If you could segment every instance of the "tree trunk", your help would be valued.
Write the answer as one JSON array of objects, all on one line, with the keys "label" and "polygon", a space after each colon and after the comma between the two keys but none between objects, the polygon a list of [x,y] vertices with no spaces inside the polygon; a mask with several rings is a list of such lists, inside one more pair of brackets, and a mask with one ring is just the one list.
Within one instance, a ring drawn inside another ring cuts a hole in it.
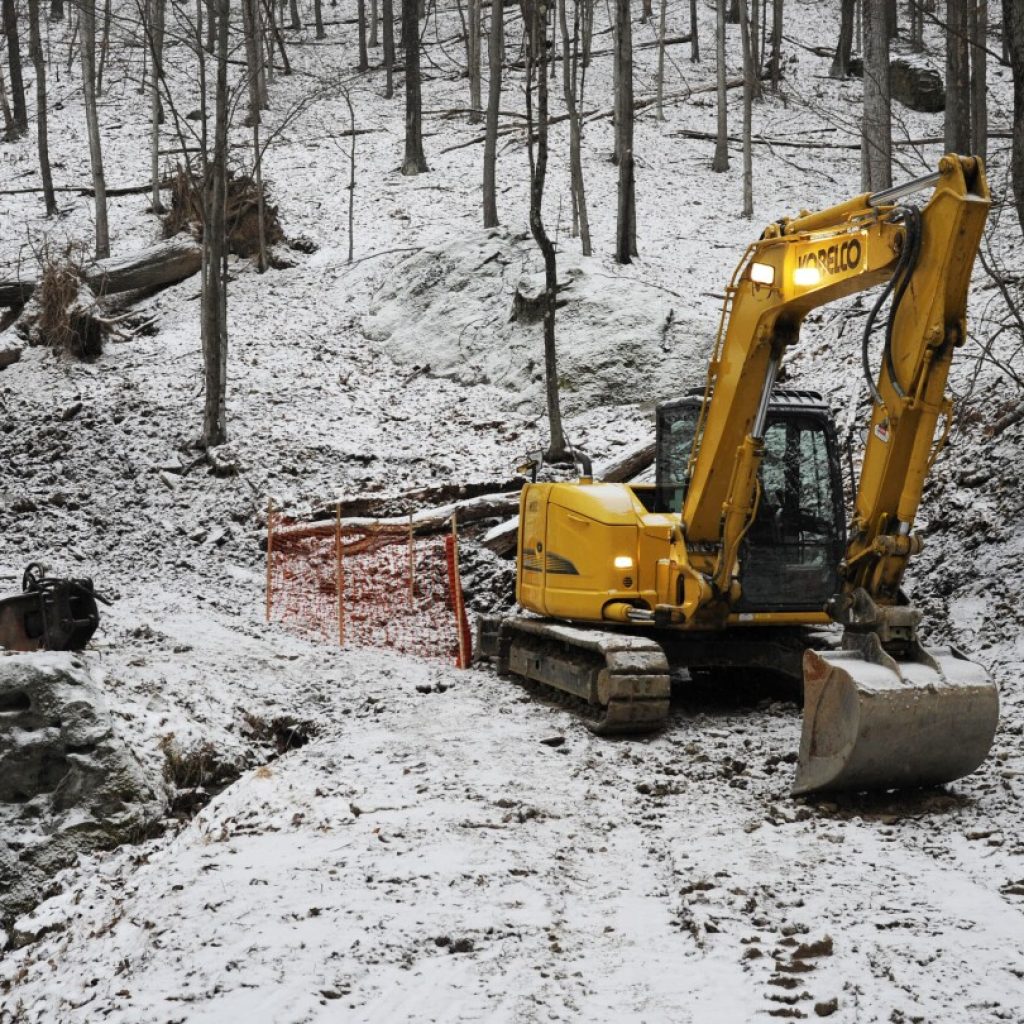
[{"label": "tree trunk", "polygon": [[[570,70],[564,84],[566,109],[569,115],[570,139],[570,174],[574,232],[578,229],[581,240],[581,247],[584,257],[592,254],[588,211],[586,201],[581,154],[581,126],[577,102],[577,87],[579,76],[579,64],[580,0],[574,0],[574,15],[571,54],[565,5],[566,0],[561,0],[560,7],[563,64]],[[661,0],[663,12],[665,0]]]},{"label": "tree trunk", "polygon": [[491,19],[488,43],[488,64],[489,76],[483,164],[483,223],[486,228],[496,227],[499,223],[496,204],[496,185],[495,180],[497,131],[501,92],[501,41],[503,30],[503,0],[491,0]]},{"label": "tree trunk", "polygon": [[653,5],[652,0],[642,0],[641,24],[647,24],[653,16]]},{"label": "tree trunk", "polygon": [[885,6],[880,3],[869,3],[865,6],[864,41],[864,108],[861,145],[863,187],[870,191],[877,191],[891,187],[892,142],[891,137],[891,107],[889,77],[889,38]]},{"label": "tree trunk", "polygon": [[700,59],[699,39],[697,15],[697,0],[689,0],[690,38],[690,60],[694,63],[699,63]]},{"label": "tree trunk", "polygon": [[841,11],[839,36],[837,46],[830,71],[830,76],[834,78],[848,78],[850,73],[850,63],[854,23],[854,8],[855,0],[841,0]]},{"label": "tree trunk", "polygon": [[713,172],[726,172],[729,167],[728,147],[726,70],[725,59],[725,28],[726,24],[725,9],[725,0],[716,0],[716,52],[717,74],[717,128],[716,145],[712,168]]},{"label": "tree trunk", "polygon": [[4,120],[4,141],[12,141],[17,137],[18,132],[9,103],[7,95],[6,86],[3,75],[3,66],[0,62],[0,108],[2,112]]},{"label": "tree trunk", "polygon": [[314,0],[314,10],[315,36],[318,41],[326,38],[326,33],[323,20],[322,4],[322,0]]},{"label": "tree trunk", "polygon": [[667,9],[667,0],[661,0],[659,12],[658,55],[656,78],[656,116],[658,120],[665,120],[663,103],[664,93],[665,45]]},{"label": "tree trunk", "polygon": [[229,0],[210,0],[211,6],[216,5],[216,51],[217,67],[214,144],[205,184],[201,311],[201,324],[205,393],[202,444],[207,449],[223,444],[227,439],[226,416],[226,377],[228,338],[227,327],[227,278],[225,224],[229,115],[228,58]]},{"label": "tree trunk", "polygon": [[111,21],[111,0],[104,0],[103,19],[99,61],[97,75],[96,90],[98,95],[102,95],[105,70],[109,49]]},{"label": "tree trunk", "polygon": [[301,18],[298,6],[297,0],[290,0],[290,29],[293,31],[300,31],[302,26]]},{"label": "tree trunk", "polygon": [[633,147],[634,121],[633,94],[633,70],[630,7],[630,0],[616,0],[618,26],[616,62],[618,71],[617,116],[616,130],[619,172],[616,241],[616,261],[624,265],[637,255],[635,200],[635,164]]},{"label": "tree trunk", "polygon": [[897,0],[882,0],[885,11],[886,22],[888,37],[893,40],[898,37],[898,19]]},{"label": "tree trunk", "polygon": [[730,0],[730,4],[726,16],[727,23],[732,24],[738,24],[740,19],[739,6],[739,0]]},{"label": "tree trunk", "polygon": [[165,0],[149,0],[147,12],[147,34],[152,65],[150,105],[151,135],[151,211],[155,214],[164,213],[160,195],[160,169],[159,164],[160,142],[160,124],[162,120],[160,89],[163,78],[163,46],[165,23]]},{"label": "tree trunk", "polygon": [[405,152],[402,170],[403,175],[415,175],[429,170],[422,147],[419,35],[418,0],[402,0],[402,10],[403,14],[402,35],[405,54],[405,83],[406,105]]},{"label": "tree trunk", "polygon": [[28,122],[20,53],[17,19],[17,10],[15,0],[2,0],[2,15],[4,32],[7,42],[9,75],[11,88],[11,100],[14,123],[17,135],[25,134],[28,129]]},{"label": "tree trunk", "polygon": [[747,7],[747,0],[740,0],[740,27],[743,65],[744,71],[742,141],[743,153],[743,216],[749,218],[753,217],[752,168],[752,114],[754,69],[753,50]]},{"label": "tree trunk", "polygon": [[366,17],[365,0],[357,0],[358,44],[358,59],[357,70],[361,72],[367,71],[369,67],[367,41],[367,26]]},{"label": "tree trunk", "polygon": [[[537,70],[537,110],[536,125],[532,113],[532,54],[527,47],[527,67],[526,96],[528,147],[531,175],[529,220],[532,234],[544,257],[546,305],[544,320],[544,343],[546,394],[550,433],[550,444],[545,456],[549,461],[561,461],[568,455],[561,417],[555,327],[557,283],[557,269],[555,249],[546,232],[542,217],[542,208],[548,152],[548,116],[547,47],[542,45],[538,47],[539,64]],[[545,0],[532,0],[529,6],[534,38],[541,39],[546,21]],[[536,129],[536,158],[532,141]]]},{"label": "tree trunk", "polygon": [[944,125],[944,148],[947,153],[968,154],[971,150],[971,126],[970,122],[971,98],[969,43],[970,24],[969,9],[974,0],[947,0],[946,49],[946,99]]},{"label": "tree trunk", "polygon": [[749,54],[751,66],[751,73],[748,77],[745,71],[745,79],[749,77],[752,98],[758,100],[762,99],[759,31],[760,11],[760,0],[751,0],[749,13],[746,9],[746,0],[741,0],[741,24],[745,21],[748,29],[747,33]]},{"label": "tree trunk", "polygon": [[383,40],[383,48],[386,77],[385,98],[391,99],[394,94],[393,81],[394,59],[394,36],[393,13],[393,0],[382,0]]},{"label": "tree trunk", "polygon": [[1024,234],[1024,12],[1018,0],[1003,0],[1003,30],[1011,66],[1014,86],[1013,121],[1011,164],[1012,183],[1018,217]]},{"label": "tree trunk", "polygon": [[469,22],[467,35],[470,96],[470,113],[468,119],[470,123],[479,123],[482,119],[481,80],[481,0],[468,0],[468,14]]},{"label": "tree trunk", "polygon": [[251,126],[259,123],[261,119],[261,110],[266,108],[268,99],[264,71],[264,57],[261,9],[257,0],[241,0],[243,31],[247,70],[248,104],[246,123]]},{"label": "tree trunk", "polygon": [[47,216],[52,216],[57,213],[57,209],[48,150],[47,97],[45,74],[46,67],[41,44],[39,0],[28,0],[30,39],[30,55],[35,73],[37,143],[41,177]]},{"label": "tree trunk", "polygon": [[913,0],[910,4],[910,45],[913,50],[918,51],[923,50],[923,23],[924,21],[923,12],[920,5],[920,0]]},{"label": "tree trunk", "polygon": [[356,126],[354,109],[349,90],[345,89],[343,93],[348,108],[350,119],[349,182],[347,188],[349,194],[348,211],[348,246],[347,263],[352,264],[354,255],[354,195],[356,187]]},{"label": "tree trunk", "polygon": [[51,0],[50,4],[49,21],[59,21],[64,19],[64,0]]},{"label": "tree trunk", "polygon": [[582,66],[585,71],[589,67],[591,60],[594,16],[594,11],[596,0],[582,0],[583,4],[582,19]]},{"label": "tree trunk", "polygon": [[369,46],[374,48],[380,46],[379,37],[379,7],[378,0],[371,0],[370,11],[370,23]]},{"label": "tree trunk", "polygon": [[81,41],[81,57],[85,111],[87,126],[95,203],[95,251],[97,259],[109,256],[109,239],[105,180],[96,100],[95,35],[95,0],[81,0],[80,7]]},{"label": "tree trunk", "polygon": [[988,8],[987,0],[977,0],[971,3],[971,36],[972,44],[970,48],[971,72],[971,130],[972,138],[971,153],[987,160],[987,138],[988,128],[987,105],[987,52],[985,48],[987,42]]},{"label": "tree trunk", "polygon": [[771,42],[770,77],[773,91],[777,93],[781,79],[781,49],[783,38],[783,17],[784,9],[783,0],[773,0],[772,7],[772,25]]}]

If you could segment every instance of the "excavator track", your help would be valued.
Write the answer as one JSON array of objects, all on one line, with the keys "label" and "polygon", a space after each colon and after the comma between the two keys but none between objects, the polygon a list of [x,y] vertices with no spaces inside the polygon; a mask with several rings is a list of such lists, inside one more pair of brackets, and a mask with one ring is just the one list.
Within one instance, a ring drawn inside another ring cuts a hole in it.
[{"label": "excavator track", "polygon": [[668,661],[660,645],[652,639],[615,631],[576,627],[541,618],[494,618],[481,626],[481,653],[496,658],[499,675],[512,675],[548,687],[579,701],[581,716],[594,734],[607,735],[649,733],[663,728],[669,716],[670,681]]}]

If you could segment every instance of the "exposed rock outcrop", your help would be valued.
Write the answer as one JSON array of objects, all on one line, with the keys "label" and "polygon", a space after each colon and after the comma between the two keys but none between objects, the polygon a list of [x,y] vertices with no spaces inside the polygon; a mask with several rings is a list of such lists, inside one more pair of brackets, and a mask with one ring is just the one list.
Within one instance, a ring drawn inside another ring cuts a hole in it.
[{"label": "exposed rock outcrop", "polygon": [[5,926],[39,900],[51,875],[72,862],[79,851],[107,847],[141,837],[162,816],[164,805],[160,780],[150,779],[117,731],[101,692],[80,654],[46,653],[0,656],[0,920]]}]

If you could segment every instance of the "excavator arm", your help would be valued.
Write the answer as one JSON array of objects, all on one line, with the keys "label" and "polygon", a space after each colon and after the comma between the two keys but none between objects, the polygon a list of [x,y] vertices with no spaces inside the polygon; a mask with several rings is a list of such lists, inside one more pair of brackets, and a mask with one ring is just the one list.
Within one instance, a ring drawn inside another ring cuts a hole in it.
[{"label": "excavator arm", "polygon": [[[983,670],[952,649],[928,650],[917,641],[918,611],[907,604],[900,586],[908,560],[921,546],[912,529],[927,474],[942,443],[934,441],[939,418],[951,416],[945,390],[951,358],[966,337],[965,312],[969,280],[990,204],[983,163],[974,157],[943,156],[937,172],[887,192],[861,195],[840,205],[773,224],[743,257],[729,286],[690,462],[690,479],[682,511],[682,603],[673,613],[688,624],[720,626],[739,599],[739,547],[756,514],[767,407],[786,350],[798,342],[802,320],[813,308],[884,283],[866,329],[861,359],[873,405],[846,555],[841,567],[842,588],[828,610],[845,628],[841,653],[808,652],[805,662],[805,719],[796,792],[943,782],[972,771],[988,752],[999,714],[996,689]],[[873,322],[888,297],[892,300],[879,367],[870,370],[867,344]],[[904,196],[935,184],[934,192],[923,209],[899,203]]]}]

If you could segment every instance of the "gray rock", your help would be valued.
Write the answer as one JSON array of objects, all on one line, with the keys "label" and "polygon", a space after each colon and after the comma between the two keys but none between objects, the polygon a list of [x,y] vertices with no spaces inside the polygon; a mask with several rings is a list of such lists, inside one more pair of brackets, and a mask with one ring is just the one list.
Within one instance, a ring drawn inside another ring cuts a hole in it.
[{"label": "gray rock", "polygon": [[925,112],[939,112],[945,109],[945,90],[943,77],[936,69],[925,64],[903,57],[895,57],[890,64],[890,85],[892,98],[910,109]]},{"label": "gray rock", "polygon": [[[48,879],[56,872],[72,863],[80,851],[111,847],[141,837],[163,815],[164,803],[160,780],[150,779],[115,729],[101,692],[80,654],[45,652],[0,657],[0,923],[9,928],[14,919],[43,897]],[[12,941],[28,933],[14,929]]]}]

